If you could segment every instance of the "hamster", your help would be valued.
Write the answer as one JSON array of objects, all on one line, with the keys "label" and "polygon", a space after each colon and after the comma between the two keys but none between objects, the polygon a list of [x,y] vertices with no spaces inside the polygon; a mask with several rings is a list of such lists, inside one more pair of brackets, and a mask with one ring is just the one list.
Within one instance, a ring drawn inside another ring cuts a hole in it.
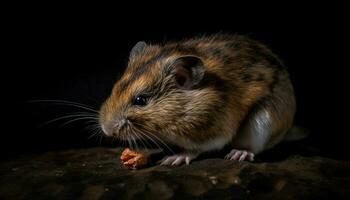
[{"label": "hamster", "polygon": [[210,36],[194,38],[177,42],[171,42],[161,45],[138,42],[131,51],[127,67],[121,79],[116,82],[110,95],[100,109],[99,121],[103,131],[108,136],[112,136],[131,143],[137,139],[154,142],[162,148],[172,145],[182,148],[182,152],[164,158],[160,164],[167,165],[173,165],[188,164],[199,155],[204,152],[219,150],[228,145],[233,149],[224,158],[241,161],[245,160],[253,161],[255,155],[272,147],[283,140],[292,125],[296,107],[293,88],[286,68],[277,56],[263,44],[245,36],[216,34]]}]

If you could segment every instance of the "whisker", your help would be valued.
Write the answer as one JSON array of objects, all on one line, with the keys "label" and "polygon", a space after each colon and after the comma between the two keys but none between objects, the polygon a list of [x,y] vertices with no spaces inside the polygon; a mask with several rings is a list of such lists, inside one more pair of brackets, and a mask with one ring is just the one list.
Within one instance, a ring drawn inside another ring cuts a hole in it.
[{"label": "whisker", "polygon": [[159,149],[159,146],[155,143],[157,142],[152,141],[152,138],[145,138],[147,137],[143,135],[145,134],[140,133],[142,132],[136,129],[134,129],[134,132],[140,136],[140,138],[141,138],[148,144],[144,146],[147,147],[147,145],[151,147],[153,145],[148,142],[149,139],[152,143],[157,145]]},{"label": "whisker", "polygon": [[47,102],[52,103],[50,102],[55,103],[61,103],[72,104],[84,106],[89,108],[94,109],[93,107],[86,104],[81,103],[77,102],[70,101],[66,100],[60,100],[44,99],[41,99],[37,100],[30,100],[26,102],[31,103],[36,103]]},{"label": "whisker", "polygon": [[102,142],[104,135],[100,134],[99,133],[100,137],[100,145],[102,145]]},{"label": "whisker", "polygon": [[[131,147],[132,149],[136,149],[134,147],[133,139],[132,141],[132,136],[130,135],[128,135],[128,139],[130,139]],[[129,132],[129,131],[128,130],[128,132]]]},{"label": "whisker", "polygon": [[140,140],[140,136],[139,138],[137,134],[135,134],[135,141],[138,149],[142,149],[141,148],[143,149],[142,146],[143,143],[141,139]]},{"label": "whisker", "polygon": [[[138,146],[136,141],[133,135],[130,135],[132,144],[134,145],[134,149],[138,150]],[[130,133],[131,132],[130,127],[131,126],[127,126],[128,132]]]},{"label": "whisker", "polygon": [[88,120],[85,122],[92,123],[84,128],[84,129],[88,129],[89,127],[96,128],[100,128],[100,127],[99,123],[95,120]]},{"label": "whisker", "polygon": [[93,133],[87,138],[89,139],[96,136],[96,141],[100,140],[100,144],[102,144],[102,141],[104,137],[104,135],[100,127],[98,122],[99,118],[99,111],[97,110],[92,106],[85,104],[82,103],[65,100],[47,99],[41,99],[37,100],[30,100],[26,102],[29,103],[49,103],[49,105],[69,106],[73,108],[78,108],[85,112],[76,112],[68,113],[67,115],[56,118],[48,121],[39,126],[41,127],[61,120],[68,120],[68,121],[64,123],[59,127],[62,127],[75,122],[85,120],[86,127],[83,129],[85,130],[87,129],[89,133]]},{"label": "whisker", "polygon": [[133,135],[132,137],[131,135],[132,141],[135,146],[134,146],[136,150],[139,150],[138,147],[137,143]]},{"label": "whisker", "polygon": [[93,129],[89,131],[92,132],[93,132],[88,138],[88,139],[92,139],[91,138],[100,134],[101,134],[100,128],[97,126],[93,127],[95,128],[91,128]]},{"label": "whisker", "polygon": [[95,132],[88,137],[88,139],[90,139],[96,136],[99,136],[99,131],[97,129]]},{"label": "whisker", "polygon": [[154,134],[150,132],[145,130],[146,133],[150,134],[150,136],[152,136],[157,140],[165,147],[173,154],[175,154],[175,153],[163,140]]},{"label": "whisker", "polygon": [[143,127],[142,131],[146,132],[147,134],[142,134],[146,136],[148,134],[150,134],[147,136],[152,137],[161,143],[163,147],[164,147],[169,150],[172,154],[175,154],[175,152],[160,138],[154,134],[150,131],[146,129],[147,127],[147,126],[140,124],[134,122],[134,124],[138,125]]},{"label": "whisker", "polygon": [[132,132],[136,134],[135,135],[138,139],[139,141],[140,139],[141,144],[142,142],[143,148],[147,148],[146,144],[143,142],[144,139],[141,134],[140,136],[133,128],[130,128],[134,131]]},{"label": "whisker", "polygon": [[89,136],[88,139],[90,139],[95,136],[99,135],[99,134],[98,130],[95,130],[94,133]]},{"label": "whisker", "polygon": [[131,149],[132,147],[132,146],[130,142],[130,140],[131,139],[127,138],[128,145]]},{"label": "whisker", "polygon": [[76,114],[74,113],[75,114],[71,113],[73,114],[63,116],[61,117],[56,118],[46,122],[39,126],[41,127],[52,123],[63,119],[75,117],[94,117],[95,120],[99,120],[98,119],[95,115],[91,115],[85,114],[84,115],[81,113]]},{"label": "whisker", "polygon": [[60,127],[64,127],[64,126],[77,121],[88,119],[96,119],[92,117],[81,117],[79,118],[78,118],[70,120],[67,122],[61,125]]},{"label": "whisker", "polygon": [[139,131],[137,132],[139,133],[145,137],[147,138],[160,149],[164,149],[158,144],[159,143],[155,141],[152,137],[147,135],[147,134],[142,133],[142,131],[138,130],[135,126],[135,130]]},{"label": "whisker", "polygon": [[91,111],[95,113],[100,113],[97,110],[88,105],[76,102],[69,101],[65,100],[31,100],[27,102],[30,103],[43,103],[41,102],[53,103],[61,105],[71,106],[75,107],[80,108]]}]

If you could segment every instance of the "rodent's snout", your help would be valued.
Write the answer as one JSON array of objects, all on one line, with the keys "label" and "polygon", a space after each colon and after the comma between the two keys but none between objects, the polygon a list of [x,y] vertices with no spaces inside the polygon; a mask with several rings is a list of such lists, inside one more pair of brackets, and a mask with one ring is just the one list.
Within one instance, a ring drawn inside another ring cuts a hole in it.
[{"label": "rodent's snout", "polygon": [[128,121],[127,119],[123,118],[119,119],[117,119],[110,122],[103,123],[102,122],[101,127],[104,133],[108,136],[117,136],[120,131],[127,125]]}]

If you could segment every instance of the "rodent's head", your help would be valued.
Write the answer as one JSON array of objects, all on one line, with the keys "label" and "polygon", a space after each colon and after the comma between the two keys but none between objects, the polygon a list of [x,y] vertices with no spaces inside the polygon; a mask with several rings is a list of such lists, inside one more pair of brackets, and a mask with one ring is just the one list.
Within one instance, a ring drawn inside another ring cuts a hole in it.
[{"label": "rodent's head", "polygon": [[117,81],[110,96],[102,106],[100,112],[100,123],[103,130],[106,135],[115,137],[121,140],[130,140],[142,138],[150,141],[157,142],[161,146],[162,142],[183,147],[187,147],[193,143],[211,138],[207,136],[198,136],[197,132],[201,130],[205,130],[212,119],[208,116],[217,109],[212,105],[217,105],[218,96],[212,88],[205,86],[200,86],[205,76],[205,69],[204,64],[201,58],[195,55],[185,54],[171,47],[165,48],[164,46],[148,45],[143,42],[139,42],[132,50],[130,56],[128,66],[121,79]]}]

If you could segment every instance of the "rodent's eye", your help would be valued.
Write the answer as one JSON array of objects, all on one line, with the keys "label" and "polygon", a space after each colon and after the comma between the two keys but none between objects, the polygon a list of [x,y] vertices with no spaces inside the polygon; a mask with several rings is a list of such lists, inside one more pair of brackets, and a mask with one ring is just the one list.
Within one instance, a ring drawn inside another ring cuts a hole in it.
[{"label": "rodent's eye", "polygon": [[148,98],[146,96],[140,95],[141,96],[137,96],[134,98],[133,105],[144,106],[147,104]]}]

